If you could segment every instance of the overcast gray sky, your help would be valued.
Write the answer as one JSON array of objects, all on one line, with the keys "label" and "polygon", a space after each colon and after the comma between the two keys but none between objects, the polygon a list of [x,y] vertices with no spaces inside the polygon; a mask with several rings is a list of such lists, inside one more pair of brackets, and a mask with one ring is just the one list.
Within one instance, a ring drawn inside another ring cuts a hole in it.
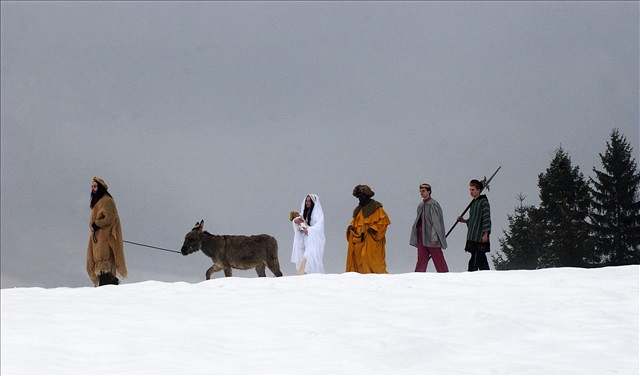
[{"label": "overcast gray sky", "polygon": [[[201,218],[209,232],[224,234],[270,233],[278,239],[280,263],[286,276],[295,273],[290,259],[292,232],[287,216],[310,191],[319,195],[325,209],[327,238],[325,265],[328,273],[344,272],[346,249],[344,231],[357,200],[350,195],[355,184],[369,184],[391,218],[386,249],[390,273],[413,272],[417,252],[407,244],[418,201],[418,183],[426,181],[433,185],[433,196],[443,205],[447,228],[469,201],[467,182],[503,166],[489,195],[492,209],[494,254],[518,192],[526,193],[529,203],[538,204],[537,175],[546,169],[555,149],[561,144],[588,177],[613,127],[619,127],[633,145],[637,159],[639,138],[638,83],[638,2],[536,3],[337,2],[155,3],[1,2],[1,286],[90,286],[85,270],[90,177],[104,176],[119,208],[125,239],[178,249],[186,232]],[[125,249],[131,282],[149,280],[201,282],[210,261],[201,253],[184,256],[127,245]],[[467,229],[459,226],[450,237],[446,256],[451,272],[465,271],[468,257],[462,250]],[[235,272],[237,276],[255,277],[255,271]]]}]

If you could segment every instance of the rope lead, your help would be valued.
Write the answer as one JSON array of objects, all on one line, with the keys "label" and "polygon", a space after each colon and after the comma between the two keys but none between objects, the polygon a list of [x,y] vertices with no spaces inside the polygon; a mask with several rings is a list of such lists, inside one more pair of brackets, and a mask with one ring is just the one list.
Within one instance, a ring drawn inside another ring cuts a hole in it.
[{"label": "rope lead", "polygon": [[169,249],[157,247],[140,243],[133,242],[125,240],[122,242],[126,243],[141,246],[156,249],[165,251],[169,252],[178,253],[182,253],[179,251],[177,251]]}]

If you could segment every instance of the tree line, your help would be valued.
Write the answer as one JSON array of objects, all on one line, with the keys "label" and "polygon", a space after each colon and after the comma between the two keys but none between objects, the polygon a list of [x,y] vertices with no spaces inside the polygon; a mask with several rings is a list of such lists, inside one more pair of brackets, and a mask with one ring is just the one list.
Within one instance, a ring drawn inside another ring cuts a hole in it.
[{"label": "tree line", "polygon": [[518,195],[514,212],[508,216],[508,226],[499,240],[500,250],[492,259],[496,270],[525,269],[536,269],[554,267],[595,267],[640,264],[640,176],[631,146],[625,137],[617,128],[611,132],[604,153],[599,153],[601,169],[593,168],[594,175],[587,179],[580,171],[579,166],[572,164],[570,156],[562,147],[558,148],[548,168],[538,175],[540,205],[525,205],[525,197],[522,193]]}]

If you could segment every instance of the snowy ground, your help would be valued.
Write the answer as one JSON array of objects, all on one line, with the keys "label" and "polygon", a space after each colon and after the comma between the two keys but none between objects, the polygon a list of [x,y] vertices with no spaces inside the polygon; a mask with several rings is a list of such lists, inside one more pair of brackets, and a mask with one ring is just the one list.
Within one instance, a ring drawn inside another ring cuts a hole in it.
[{"label": "snowy ground", "polygon": [[149,282],[94,288],[18,288],[1,290],[1,374],[40,373],[90,374],[280,373],[468,373],[546,373],[560,374],[611,373],[639,374],[639,266],[588,270],[567,268],[535,271],[381,275],[312,275],[275,278],[221,278],[196,284]]}]

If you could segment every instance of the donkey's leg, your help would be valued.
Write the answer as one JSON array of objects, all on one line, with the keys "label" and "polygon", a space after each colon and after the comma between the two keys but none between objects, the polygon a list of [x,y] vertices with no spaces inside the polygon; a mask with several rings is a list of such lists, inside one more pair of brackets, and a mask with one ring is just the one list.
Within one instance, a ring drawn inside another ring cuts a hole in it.
[{"label": "donkey's leg", "polygon": [[280,277],[283,275],[280,269],[278,258],[278,249],[277,242],[275,238],[271,238],[266,249],[266,262],[267,266],[276,277]]},{"label": "donkey's leg", "polygon": [[225,267],[224,270],[225,277],[231,277],[232,275],[232,268],[230,267]]},{"label": "donkey's leg", "polygon": [[219,266],[214,263],[207,271],[206,274],[206,280],[211,279],[211,275],[214,273],[219,271],[223,268]]},{"label": "donkey's leg", "polygon": [[212,277],[211,276],[215,271],[215,266],[216,265],[212,266],[206,271],[206,278],[204,279],[208,280]]},{"label": "donkey's leg", "polygon": [[259,277],[266,277],[265,269],[265,265],[264,263],[255,267],[255,269]]},{"label": "donkey's leg", "polygon": [[277,259],[269,259],[265,262],[267,262],[267,266],[272,273],[277,277],[281,277],[283,275],[280,269],[279,263]]}]

